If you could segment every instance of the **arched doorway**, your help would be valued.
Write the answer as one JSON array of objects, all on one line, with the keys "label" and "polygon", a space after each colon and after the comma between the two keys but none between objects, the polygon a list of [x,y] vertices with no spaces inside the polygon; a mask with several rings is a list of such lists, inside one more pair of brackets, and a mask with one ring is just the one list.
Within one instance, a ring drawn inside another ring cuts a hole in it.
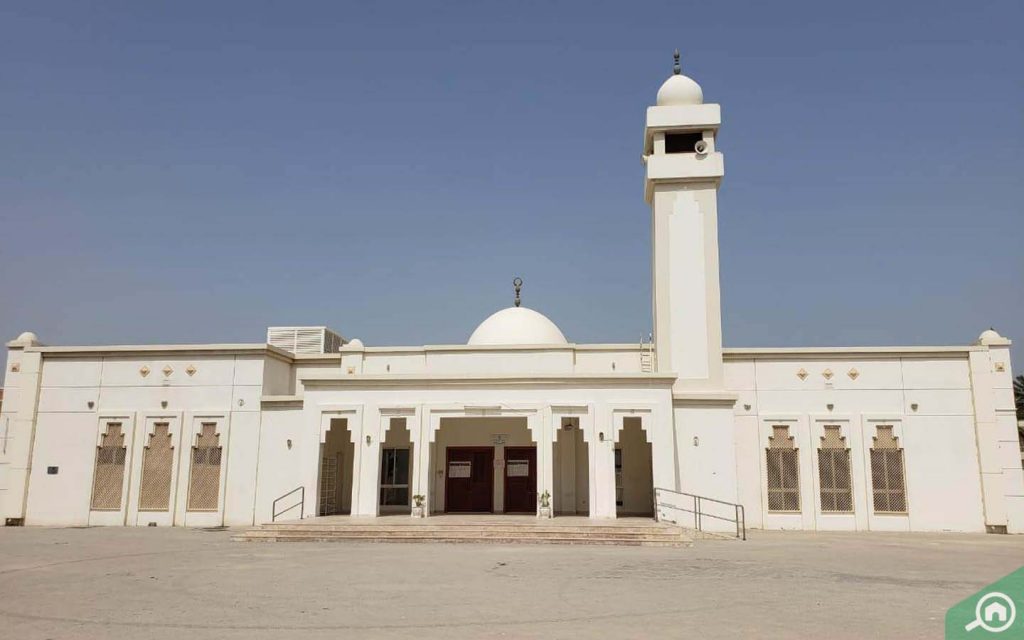
[{"label": "arched doorway", "polygon": [[351,513],[354,447],[346,418],[336,418],[331,420],[324,442],[320,446],[320,465],[318,483],[318,503],[317,514],[321,516],[345,514]]},{"label": "arched doorway", "polygon": [[648,441],[640,417],[623,417],[623,424],[615,450],[616,515],[654,517],[654,487],[653,480],[652,447]]}]

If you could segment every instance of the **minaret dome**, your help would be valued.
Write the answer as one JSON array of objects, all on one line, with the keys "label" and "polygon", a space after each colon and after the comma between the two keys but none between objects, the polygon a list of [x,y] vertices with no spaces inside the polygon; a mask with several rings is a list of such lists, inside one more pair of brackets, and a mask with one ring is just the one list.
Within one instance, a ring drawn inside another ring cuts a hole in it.
[{"label": "minaret dome", "polygon": [[699,105],[703,103],[703,93],[699,84],[687,76],[682,74],[679,61],[680,55],[677,49],[674,56],[673,74],[663,83],[658,92],[656,102],[657,106]]}]

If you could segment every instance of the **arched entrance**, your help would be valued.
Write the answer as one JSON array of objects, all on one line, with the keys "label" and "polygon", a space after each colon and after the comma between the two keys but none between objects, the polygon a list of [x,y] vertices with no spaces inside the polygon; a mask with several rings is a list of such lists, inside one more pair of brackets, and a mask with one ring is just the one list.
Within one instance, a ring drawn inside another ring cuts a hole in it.
[{"label": "arched entrance", "polygon": [[317,497],[318,501],[317,514],[321,516],[344,514],[351,513],[352,499],[354,447],[348,425],[348,420],[344,418],[335,418],[330,420],[330,426],[320,447],[320,462]]},{"label": "arched entrance", "polygon": [[639,417],[628,416],[623,418],[623,424],[615,448],[615,496],[617,516],[637,516],[654,517],[654,494],[652,448]]}]

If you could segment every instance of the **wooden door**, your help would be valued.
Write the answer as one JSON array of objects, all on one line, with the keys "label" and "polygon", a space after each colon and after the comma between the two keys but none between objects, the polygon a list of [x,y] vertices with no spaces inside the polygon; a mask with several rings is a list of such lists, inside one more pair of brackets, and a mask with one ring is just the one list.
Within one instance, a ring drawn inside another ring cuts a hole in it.
[{"label": "wooden door", "polygon": [[445,512],[482,513],[493,512],[494,453],[493,447],[448,447],[446,457]]},{"label": "wooden door", "polygon": [[505,447],[504,497],[505,513],[535,513],[537,508],[536,455],[536,447]]}]

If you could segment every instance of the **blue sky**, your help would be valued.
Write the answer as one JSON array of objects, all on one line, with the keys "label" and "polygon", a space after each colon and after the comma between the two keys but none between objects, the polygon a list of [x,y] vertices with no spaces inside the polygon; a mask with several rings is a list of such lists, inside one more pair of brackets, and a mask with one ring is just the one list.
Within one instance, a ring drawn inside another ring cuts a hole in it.
[{"label": "blue sky", "polygon": [[462,343],[481,319],[512,302],[511,278],[524,277],[524,303],[549,315],[574,342],[636,341],[650,330],[649,215],[642,198],[641,137],[644,111],[671,70],[671,51],[681,48],[684,68],[724,110],[719,146],[728,167],[719,207],[725,345],[730,346],[966,344],[991,324],[1016,341],[1016,371],[1024,371],[1024,83],[1022,79],[1024,4],[1017,2],[710,3],[672,2],[103,3],[5,2],[0,8],[0,335],[8,339],[29,328],[53,344],[261,341],[268,324],[326,324],[369,345]]}]

